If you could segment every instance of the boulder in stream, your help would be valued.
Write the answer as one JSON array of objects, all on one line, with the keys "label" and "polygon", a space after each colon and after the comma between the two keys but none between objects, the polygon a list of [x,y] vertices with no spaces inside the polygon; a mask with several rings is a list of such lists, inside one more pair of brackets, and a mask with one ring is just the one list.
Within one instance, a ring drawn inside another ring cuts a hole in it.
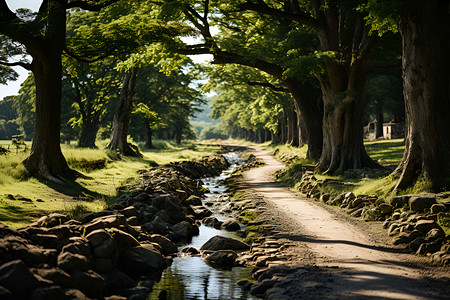
[{"label": "boulder in stream", "polygon": [[205,258],[205,261],[209,264],[214,267],[221,268],[219,269],[231,270],[235,265],[238,254],[231,250],[218,250],[220,251],[216,251]]},{"label": "boulder in stream", "polygon": [[205,243],[201,248],[201,250],[211,250],[215,251],[222,250],[236,250],[240,251],[241,250],[245,251],[250,249],[249,245],[239,240],[227,237],[219,236],[214,236]]}]

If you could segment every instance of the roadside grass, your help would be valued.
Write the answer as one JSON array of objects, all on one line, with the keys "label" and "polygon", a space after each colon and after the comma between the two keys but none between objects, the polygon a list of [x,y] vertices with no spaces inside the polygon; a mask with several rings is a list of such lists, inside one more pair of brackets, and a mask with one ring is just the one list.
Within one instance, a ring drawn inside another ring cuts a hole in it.
[{"label": "roadside grass", "polygon": [[[62,186],[49,183],[30,177],[21,163],[29,153],[20,152],[16,154],[15,149],[6,155],[0,155],[0,222],[15,228],[22,227],[32,222],[41,216],[53,212],[65,213],[72,217],[78,217],[85,212],[102,210],[113,201],[117,195],[116,188],[124,184],[136,181],[139,173],[152,167],[178,161],[195,159],[216,153],[220,148],[219,146],[197,144],[193,142],[188,142],[180,145],[170,142],[158,140],[154,142],[156,149],[141,149],[144,158],[123,157],[119,160],[113,160],[110,152],[102,150],[108,141],[102,141],[96,142],[100,149],[77,148],[72,144],[61,144],[62,151],[70,167],[82,173],[85,177],[78,178],[75,182]],[[5,146],[10,141],[0,141],[0,145]]]}]

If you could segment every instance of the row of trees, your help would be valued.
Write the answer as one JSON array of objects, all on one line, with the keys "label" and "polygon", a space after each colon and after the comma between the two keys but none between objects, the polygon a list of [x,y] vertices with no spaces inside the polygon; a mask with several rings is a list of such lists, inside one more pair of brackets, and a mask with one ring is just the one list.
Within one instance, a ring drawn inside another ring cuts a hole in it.
[{"label": "row of trees", "polygon": [[[118,98],[116,111],[113,117],[111,141],[108,147],[113,150],[119,149],[122,154],[137,154],[127,141],[128,127],[134,99],[140,89],[140,104],[134,107],[147,127],[147,145],[151,145],[152,130],[160,126],[172,125],[178,142],[186,128],[187,119],[194,109],[194,102],[198,102],[198,94],[188,86],[193,77],[169,67],[173,65],[181,66],[186,60],[174,55],[166,55],[159,57],[161,67],[169,76],[161,86],[165,85],[168,90],[149,93],[147,87],[138,87],[139,78],[147,79],[159,71],[145,66],[154,65],[161,49],[174,47],[175,37],[191,34],[191,28],[178,22],[160,22],[153,17],[154,5],[149,1],[122,1],[118,0],[100,1],[43,0],[38,13],[22,9],[12,13],[5,1],[0,0],[0,30],[2,42],[0,57],[2,80],[14,79],[17,75],[10,67],[21,66],[33,72],[35,93],[29,93],[32,87],[23,86],[22,100],[33,99],[35,109],[33,141],[30,155],[23,163],[31,174],[58,183],[73,179],[78,174],[69,168],[60,148],[61,116],[70,117],[69,108],[73,102],[79,116],[72,116],[71,120],[80,127],[80,146],[92,146],[101,119],[109,111],[105,109],[110,98]],[[174,122],[163,122],[161,112],[181,116]],[[159,111],[151,110],[149,106],[158,106]],[[152,98],[157,97],[159,105]]]},{"label": "row of trees", "polygon": [[[32,64],[16,63],[30,68],[34,73],[36,85],[36,123],[32,154],[24,163],[30,171],[45,177],[63,176],[68,168],[59,150],[59,126],[55,127],[49,107],[54,107],[59,114],[61,99],[61,87],[48,82],[61,82],[62,73],[61,54],[65,48],[66,53],[79,60],[97,59],[111,55],[124,62],[119,69],[128,74],[122,84],[120,99],[126,101],[133,92],[129,87],[134,84],[138,68],[151,58],[159,58],[163,64],[171,57],[172,61],[181,60],[180,54],[213,54],[213,64],[224,65],[234,64],[258,70],[250,78],[233,76],[251,85],[270,87],[277,92],[286,91],[290,96],[269,96],[273,91],[262,89],[252,91],[241,86],[223,86],[218,104],[237,100],[241,93],[251,93],[241,99],[240,103],[252,98],[245,112],[236,115],[237,108],[220,112],[236,117],[241,129],[251,130],[240,119],[252,118],[251,124],[264,123],[271,127],[276,114],[264,115],[264,109],[271,106],[280,119],[298,126],[287,126],[286,136],[295,136],[294,131],[307,132],[308,156],[318,160],[318,168],[327,173],[354,168],[377,167],[364,150],[362,127],[364,120],[368,81],[378,70],[389,69],[396,63],[391,34],[399,31],[402,44],[403,87],[407,128],[406,148],[403,160],[393,175],[399,179],[396,188],[404,189],[420,178],[429,180],[436,189],[450,183],[450,159],[445,158],[450,146],[448,126],[445,121],[450,109],[449,68],[450,30],[449,1],[386,0],[171,0],[162,2],[114,0],[96,1],[45,0],[36,16],[11,12],[4,1],[0,0],[0,33],[24,46],[33,59]],[[87,21],[75,22],[74,28],[66,27],[66,11],[75,7],[85,10],[102,10],[98,15],[88,15]],[[194,32],[203,37],[203,42],[195,45],[184,45],[173,37]],[[64,44],[66,30],[74,35]],[[218,28],[219,34],[211,34],[211,26]],[[5,54],[6,45],[0,54],[0,60]],[[384,59],[376,59],[381,52]]]},{"label": "row of trees", "polygon": [[[214,1],[205,0],[201,1],[168,1],[167,10],[170,17],[177,17],[192,23],[205,39],[203,44],[187,46],[184,53],[209,53],[214,55],[214,64],[236,64],[252,67],[273,76],[288,90],[300,112],[308,135],[309,156],[318,160],[318,168],[324,172],[331,173],[352,168],[377,167],[376,163],[367,155],[363,145],[363,124],[368,81],[378,70],[391,69],[395,61],[380,66],[374,63],[377,55],[384,51],[384,62],[388,62],[393,44],[391,36],[399,31],[402,45],[403,87],[407,128],[406,146],[403,160],[392,176],[398,179],[395,189],[405,189],[419,179],[427,180],[436,188],[447,187],[450,182],[450,161],[445,154],[450,150],[447,136],[449,131],[445,119],[449,112],[450,98],[449,82],[450,74],[448,51],[450,42],[446,37],[450,32],[449,1],[439,0],[426,1],[406,0],[389,1],[303,0],[258,0]],[[213,25],[219,27],[219,34],[213,36],[210,29]]]}]

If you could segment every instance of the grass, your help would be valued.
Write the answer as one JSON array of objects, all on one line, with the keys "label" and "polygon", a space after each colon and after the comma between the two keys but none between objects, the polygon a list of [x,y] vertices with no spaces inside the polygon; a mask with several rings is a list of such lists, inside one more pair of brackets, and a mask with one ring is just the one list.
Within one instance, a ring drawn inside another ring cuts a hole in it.
[{"label": "grass", "polygon": [[392,140],[385,140],[365,141],[364,144],[367,152],[372,159],[376,160],[379,164],[383,166],[387,166],[398,165],[402,158],[404,150],[404,139],[394,139]]},{"label": "grass", "polygon": [[[180,145],[165,141],[155,141],[156,149],[142,149],[144,158],[124,157],[120,160],[112,160],[110,153],[102,150],[106,144],[105,140],[97,143],[100,149],[77,148],[73,145],[61,144],[62,151],[70,167],[84,174],[87,178],[79,178],[74,183],[63,186],[54,185],[28,176],[26,171],[21,163],[29,153],[20,152],[16,154],[15,149],[6,155],[0,155],[0,222],[15,228],[22,227],[32,222],[41,216],[53,212],[63,212],[75,218],[88,211],[101,211],[117,196],[116,188],[137,178],[137,174],[154,166],[177,161],[196,159],[219,151],[219,146],[204,145],[191,142]],[[28,199],[30,201],[14,200],[20,196]],[[9,141],[0,141],[1,146],[8,145]]]}]

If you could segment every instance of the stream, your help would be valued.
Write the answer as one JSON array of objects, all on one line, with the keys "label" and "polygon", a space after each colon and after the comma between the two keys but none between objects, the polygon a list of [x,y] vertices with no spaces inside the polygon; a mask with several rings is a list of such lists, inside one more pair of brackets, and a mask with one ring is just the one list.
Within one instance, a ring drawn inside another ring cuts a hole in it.
[{"label": "stream", "polygon": [[[231,270],[223,270],[213,268],[204,262],[202,258],[198,256],[179,256],[173,259],[172,265],[163,272],[161,280],[153,285],[153,290],[147,299],[201,299],[205,300],[210,299],[257,299],[241,289],[236,282],[242,279],[251,279],[251,269],[244,267],[235,267]],[[228,218],[220,211],[226,211],[228,201],[224,200],[226,188],[222,181],[231,175],[235,168],[245,163],[246,159],[240,158],[236,153],[232,152],[223,155],[231,165],[228,169],[222,172],[221,175],[202,179],[203,185],[211,191],[205,194],[202,200],[204,206],[209,208],[213,212],[213,216],[222,221]],[[199,235],[194,237],[190,243],[180,246],[179,250],[185,247],[193,247],[198,249],[212,237],[218,235],[239,238],[236,233],[205,226],[201,225],[199,229]],[[165,290],[165,297],[158,296]]]}]

